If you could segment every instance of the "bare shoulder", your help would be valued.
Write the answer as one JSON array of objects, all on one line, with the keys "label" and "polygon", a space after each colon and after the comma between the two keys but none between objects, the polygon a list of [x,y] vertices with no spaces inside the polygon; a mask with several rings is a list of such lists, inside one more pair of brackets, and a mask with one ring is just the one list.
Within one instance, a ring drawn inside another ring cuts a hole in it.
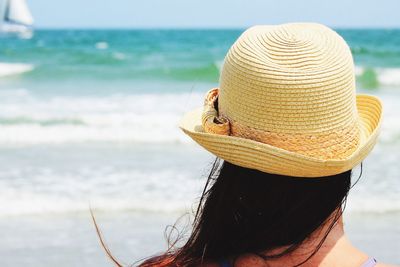
[{"label": "bare shoulder", "polygon": [[380,263],[379,263],[375,266],[378,267],[400,267],[399,265],[392,265]]}]

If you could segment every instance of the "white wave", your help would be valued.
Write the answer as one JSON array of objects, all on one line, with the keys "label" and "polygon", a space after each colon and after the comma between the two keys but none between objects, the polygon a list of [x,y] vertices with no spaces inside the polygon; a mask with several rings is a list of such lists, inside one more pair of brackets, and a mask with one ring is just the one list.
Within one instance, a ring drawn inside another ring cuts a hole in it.
[{"label": "white wave", "polygon": [[[26,168],[18,168],[17,164],[6,171],[2,169],[0,176],[8,179],[0,179],[0,204],[0,217],[30,214],[39,214],[81,212],[88,212],[89,207],[100,210],[111,211],[139,211],[162,212],[166,213],[191,211],[195,208],[205,180],[195,176],[199,174],[191,169],[185,169],[180,166],[160,166],[154,169],[144,169],[114,167],[112,165],[88,167],[83,162],[77,169],[69,170],[64,167],[58,168],[55,164],[47,166],[38,167],[33,164]],[[366,164],[367,172],[358,184],[351,189],[346,209],[349,213],[358,212],[388,213],[400,211],[399,184],[395,176],[384,179],[379,175],[383,172],[373,173],[372,164]],[[121,159],[114,159],[116,163]]]},{"label": "white wave", "polygon": [[[177,213],[192,212],[196,205],[193,197],[185,199],[172,199],[165,196],[154,198],[158,194],[154,194],[150,197],[140,199],[136,198],[128,198],[99,196],[91,198],[72,199],[68,197],[53,195],[41,195],[19,192],[12,196],[5,194],[0,197],[1,203],[12,203],[12,205],[4,205],[0,206],[0,217],[37,214],[45,214],[54,213],[59,214],[81,212],[88,212],[90,208],[98,210],[111,211],[126,211],[149,212]],[[363,199],[354,199],[348,200],[346,207],[346,212],[353,213],[385,213],[400,212],[400,205],[396,205],[391,198],[371,199],[365,198]],[[399,201],[396,197],[395,201]]]},{"label": "white wave", "polygon": [[[189,174],[183,174],[181,170],[177,171],[167,170],[149,170],[145,172],[125,170],[121,172],[116,170],[110,172],[101,167],[96,170],[89,170],[81,169],[71,173],[58,173],[50,167],[47,169],[31,171],[29,179],[20,176],[21,172],[15,172],[1,182],[0,195],[0,216],[10,216],[30,214],[62,213],[88,211],[90,207],[94,209],[113,211],[123,211],[130,210],[135,211],[180,212],[191,209],[193,200],[201,188],[202,181],[188,178]],[[20,182],[15,183],[15,179]]]},{"label": "white wave", "polygon": [[361,74],[364,72],[364,68],[360,66],[358,66],[356,65],[354,69],[356,77],[357,76],[363,75]]},{"label": "white wave", "polygon": [[[203,93],[138,94],[134,95],[88,96],[55,96],[43,98],[30,94],[27,90],[22,89],[18,90],[0,91],[2,102],[0,106],[0,146],[11,145],[54,144],[77,142],[160,143],[187,143],[190,139],[185,136],[178,127],[179,121],[184,113],[202,103]],[[384,106],[384,117],[380,141],[387,143],[398,142],[400,135],[400,112],[397,108],[400,104],[400,97],[381,94]]]},{"label": "white wave", "polygon": [[385,85],[391,85],[396,86],[400,85],[400,68],[387,68],[385,69],[377,69],[378,79],[379,83]]},{"label": "white wave", "polygon": [[[375,68],[372,70],[376,73],[377,79],[380,85],[387,86],[399,86],[400,84],[400,68]],[[355,68],[355,72],[356,76],[361,76],[364,72],[366,70],[365,68],[360,66],[356,66]]]},{"label": "white wave", "polygon": [[64,213],[79,212],[88,212],[90,208],[99,210],[116,211],[132,211],[163,212],[167,213],[176,212],[182,212],[191,209],[191,203],[187,200],[173,200],[162,197],[157,199],[154,197],[142,198],[116,197],[98,196],[90,198],[84,197],[78,198],[72,198],[64,196],[58,196],[54,194],[43,195],[35,194],[31,192],[5,192],[0,198],[1,203],[12,203],[12,205],[4,205],[0,206],[0,217],[21,215],[34,214]]},{"label": "white wave", "polygon": [[360,213],[364,212],[365,213],[371,212],[376,213],[383,213],[400,212],[400,206],[399,201],[400,201],[399,197],[391,194],[383,196],[374,196],[352,197],[350,192],[350,195],[348,201],[346,204],[346,210],[349,212],[354,213],[352,212]]},{"label": "white wave", "polygon": [[109,48],[109,44],[106,42],[97,42],[95,45],[96,48],[100,50],[105,50]]},{"label": "white wave", "polygon": [[379,138],[379,142],[385,144],[391,144],[400,142],[400,121],[399,119],[400,115],[400,111],[398,107],[400,106],[400,95],[396,92],[389,92],[384,94],[379,94],[378,96],[381,100],[383,104],[382,124]]},{"label": "white wave", "polygon": [[[35,185],[30,184],[26,186],[14,187],[2,185],[0,197],[0,217],[33,214],[88,212],[89,208],[108,211],[131,211],[162,212],[166,213],[192,211],[195,207],[204,181],[197,179],[188,179],[181,174],[166,175],[162,171],[158,173],[143,174],[141,179],[132,175],[121,178],[119,174],[98,176],[93,172],[91,176],[97,178],[97,182],[93,181],[88,174],[75,179],[70,176],[62,176],[54,174],[54,178],[48,177],[40,182],[34,179]],[[364,192],[360,194],[354,193],[352,188],[346,207],[346,211],[352,213],[366,212],[371,213],[383,213],[400,212],[400,201],[398,193],[388,190],[378,193]],[[76,172],[75,177],[80,175]]]},{"label": "white wave", "polygon": [[121,61],[125,60],[127,57],[124,53],[118,52],[114,52],[112,55],[113,58]]},{"label": "white wave", "polygon": [[[200,93],[137,94],[123,95],[116,94],[108,96],[55,96],[43,98],[34,95],[23,89],[17,90],[0,90],[0,98],[3,102],[0,106],[0,146],[12,145],[54,144],[83,142],[154,143],[184,143],[191,142],[189,138],[182,133],[178,126],[179,121],[184,113],[201,105],[204,94]],[[380,142],[391,143],[400,141],[400,111],[398,107],[400,103],[400,97],[391,93],[386,94],[380,93],[384,108],[384,117]]]},{"label": "white wave", "polygon": [[[2,105],[0,105],[0,145],[20,144],[18,145],[53,143],[80,142],[148,142],[152,143],[177,142],[187,142],[188,138],[183,135],[178,127],[178,123],[184,113],[201,102],[203,94],[193,93],[124,95],[100,96],[56,96],[42,99],[32,95],[24,89],[13,92],[7,91],[0,92],[2,99]],[[193,101],[194,105],[188,104],[189,99]]]},{"label": "white wave", "polygon": [[32,64],[16,63],[0,63],[0,77],[16,75],[31,71],[35,68],[34,67]]},{"label": "white wave", "polygon": [[217,60],[219,61],[215,61],[214,64],[217,68],[220,72],[221,71],[224,63],[224,60]]}]

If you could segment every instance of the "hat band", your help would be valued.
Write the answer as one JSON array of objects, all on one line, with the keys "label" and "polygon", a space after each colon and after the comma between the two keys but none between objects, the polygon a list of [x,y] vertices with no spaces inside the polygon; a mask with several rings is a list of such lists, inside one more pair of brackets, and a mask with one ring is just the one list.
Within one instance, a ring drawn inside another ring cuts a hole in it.
[{"label": "hat band", "polygon": [[324,132],[312,133],[280,133],[257,129],[245,125],[241,123],[228,118],[228,117],[218,113],[218,88],[213,88],[206,94],[202,116],[202,125],[205,132],[214,134],[227,135],[249,139],[274,146],[297,153],[321,159],[344,159],[351,155],[357,148],[360,142],[360,131],[358,122],[355,118],[351,124],[337,129]]}]

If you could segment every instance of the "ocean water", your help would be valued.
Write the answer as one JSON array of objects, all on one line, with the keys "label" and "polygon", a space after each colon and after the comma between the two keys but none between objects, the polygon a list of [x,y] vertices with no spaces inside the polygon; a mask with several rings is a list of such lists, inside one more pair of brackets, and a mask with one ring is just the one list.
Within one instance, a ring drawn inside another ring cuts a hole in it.
[{"label": "ocean water", "polygon": [[[155,214],[176,215],[192,210],[201,190],[213,157],[201,149],[178,129],[179,118],[187,111],[202,104],[202,97],[209,88],[217,86],[220,66],[229,47],[243,30],[37,30],[33,38],[28,40],[9,38],[0,40],[0,219],[1,229],[12,229],[3,233],[6,237],[0,244],[5,253],[26,253],[23,237],[18,235],[15,227],[28,218],[25,225],[34,225],[25,232],[39,233],[30,237],[40,244],[40,232],[51,228],[56,233],[57,227],[39,227],[33,222],[40,221],[37,225],[55,224],[64,218],[80,218],[88,213],[89,206],[102,214],[135,214],[133,218]],[[347,210],[349,216],[385,216],[400,218],[400,108],[400,30],[355,30],[337,29],[350,45],[355,60],[358,92],[380,96],[384,104],[384,121],[379,144],[363,165],[363,177],[350,194]],[[31,255],[26,261],[14,258],[6,262],[11,266],[37,263],[31,266],[53,266],[59,258],[48,264]],[[390,254],[386,259],[397,260],[395,254]],[[58,225],[69,225],[65,220]],[[355,176],[361,170],[356,167]],[[72,245],[70,240],[63,245]]]}]

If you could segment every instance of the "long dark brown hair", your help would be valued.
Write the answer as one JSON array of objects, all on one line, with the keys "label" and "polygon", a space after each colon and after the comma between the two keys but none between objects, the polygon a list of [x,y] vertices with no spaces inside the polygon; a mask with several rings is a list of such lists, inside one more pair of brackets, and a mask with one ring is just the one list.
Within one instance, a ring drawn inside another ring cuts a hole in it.
[{"label": "long dark brown hair", "polygon": [[[139,265],[140,267],[155,266],[197,266],[207,262],[218,262],[229,259],[233,261],[239,256],[248,253],[256,254],[266,260],[280,257],[296,250],[310,235],[329,221],[328,229],[320,242],[305,260],[295,266],[300,266],[314,255],[322,245],[330,231],[342,214],[351,184],[351,170],[327,177],[313,178],[300,178],[266,173],[242,167],[217,159],[213,164],[198,205],[194,220],[191,234],[182,247],[176,247],[177,240],[173,241],[166,252],[160,255],[151,257]],[[282,247],[286,249],[276,254],[267,253]],[[106,248],[107,253],[117,266],[121,266],[112,256]]]}]

